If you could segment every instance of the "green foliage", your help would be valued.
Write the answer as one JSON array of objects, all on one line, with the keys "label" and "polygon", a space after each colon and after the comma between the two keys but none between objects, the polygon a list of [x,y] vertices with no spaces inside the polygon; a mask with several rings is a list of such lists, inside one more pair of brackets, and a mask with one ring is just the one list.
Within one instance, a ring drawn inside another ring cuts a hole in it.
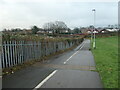
[{"label": "green foliage", "polygon": [[77,28],[77,27],[73,29],[75,34],[77,34],[81,33],[80,28]]},{"label": "green foliage", "polygon": [[32,30],[32,34],[36,34],[39,30],[40,29],[36,26],[34,26],[30,29]]},{"label": "green foliage", "polygon": [[8,34],[4,34],[3,33],[2,38],[3,41],[8,40],[8,42],[11,38],[12,37]]},{"label": "green foliage", "polygon": [[60,41],[64,41],[77,40],[84,38],[82,37],[53,37],[53,35],[51,36],[43,36],[39,35],[41,36],[37,35],[23,35],[15,34],[17,35],[12,34],[14,35],[10,34],[12,35],[8,34],[3,34],[3,36],[2,40],[5,41],[15,40],[19,40],[23,41],[21,40],[26,41],[40,41],[45,42],[49,41],[54,42]]}]

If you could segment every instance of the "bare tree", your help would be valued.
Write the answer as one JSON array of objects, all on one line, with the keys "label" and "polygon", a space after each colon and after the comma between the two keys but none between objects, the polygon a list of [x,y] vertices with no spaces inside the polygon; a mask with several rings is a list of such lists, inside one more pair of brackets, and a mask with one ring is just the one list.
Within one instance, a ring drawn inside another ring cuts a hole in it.
[{"label": "bare tree", "polygon": [[66,29],[67,31],[67,25],[62,21],[55,21],[55,26],[57,33],[61,33],[65,31]]},{"label": "bare tree", "polygon": [[63,31],[68,29],[66,24],[64,22],[60,21],[57,21],[53,22],[49,22],[44,24],[43,26],[44,30],[48,31],[51,30],[54,32],[52,33],[59,33],[63,32]]},{"label": "bare tree", "polygon": [[55,26],[53,22],[47,22],[49,23],[45,23],[43,26],[43,27],[46,32],[51,30],[52,31],[54,32]]}]

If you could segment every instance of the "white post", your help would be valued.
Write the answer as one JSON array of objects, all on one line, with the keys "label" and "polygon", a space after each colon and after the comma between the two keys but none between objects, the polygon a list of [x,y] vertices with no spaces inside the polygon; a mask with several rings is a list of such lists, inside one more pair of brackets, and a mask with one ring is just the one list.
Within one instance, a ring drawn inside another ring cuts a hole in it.
[{"label": "white post", "polygon": [[95,20],[96,10],[95,9],[91,10],[94,12],[94,34],[93,32],[94,36],[93,46],[94,50],[96,48],[95,35]]}]

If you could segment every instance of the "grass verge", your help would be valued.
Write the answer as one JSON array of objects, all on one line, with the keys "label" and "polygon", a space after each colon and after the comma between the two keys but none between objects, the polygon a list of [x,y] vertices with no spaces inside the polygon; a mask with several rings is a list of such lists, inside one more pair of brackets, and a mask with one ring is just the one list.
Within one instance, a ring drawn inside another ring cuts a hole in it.
[{"label": "grass verge", "polygon": [[95,59],[97,71],[99,72],[100,76],[104,86],[104,88],[118,88],[118,37],[116,36],[111,36],[113,37],[108,37],[96,38],[96,49],[92,49],[93,54]]}]

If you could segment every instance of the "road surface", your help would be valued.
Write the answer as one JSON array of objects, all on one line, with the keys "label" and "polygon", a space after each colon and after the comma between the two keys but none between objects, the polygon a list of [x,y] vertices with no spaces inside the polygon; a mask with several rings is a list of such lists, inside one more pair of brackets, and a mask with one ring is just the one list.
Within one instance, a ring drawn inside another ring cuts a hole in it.
[{"label": "road surface", "polygon": [[48,60],[42,63],[38,62],[35,64],[22,70],[18,71],[13,74],[3,77],[3,88],[31,88],[35,90],[38,88],[101,88],[103,87],[98,73],[94,71],[95,69],[95,65],[94,58],[91,52],[90,50],[89,52],[90,46],[90,40],[83,40],[85,41],[81,44],[75,49],[71,51],[55,56]]}]

